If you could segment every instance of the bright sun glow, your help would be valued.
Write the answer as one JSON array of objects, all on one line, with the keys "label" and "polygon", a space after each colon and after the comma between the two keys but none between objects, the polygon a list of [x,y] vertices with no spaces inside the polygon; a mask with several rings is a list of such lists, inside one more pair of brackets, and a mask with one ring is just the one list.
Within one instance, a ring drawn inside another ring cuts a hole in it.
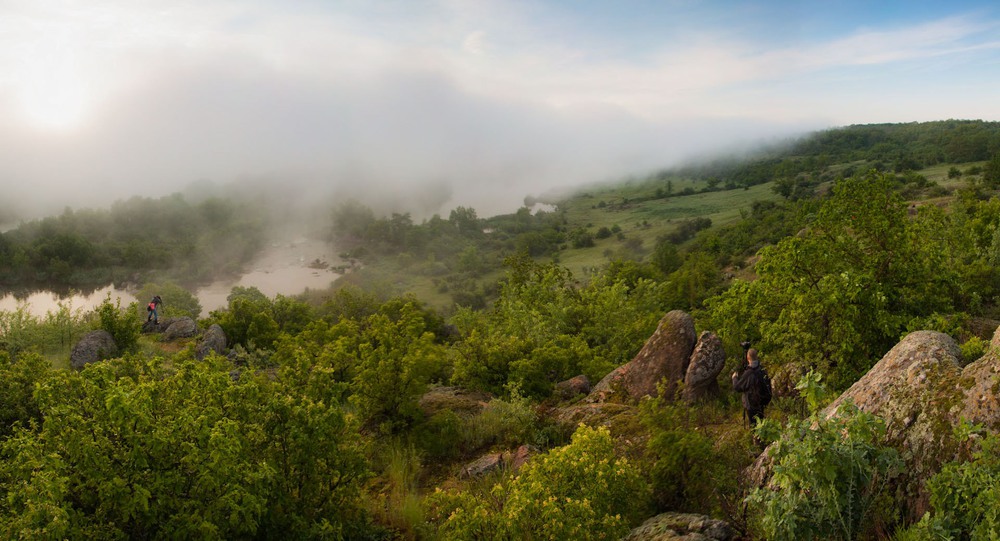
[{"label": "bright sun glow", "polygon": [[22,91],[20,97],[21,109],[26,121],[36,128],[61,131],[73,129],[81,123],[87,109],[87,99],[78,82],[68,81],[63,81],[56,83],[31,85]]}]

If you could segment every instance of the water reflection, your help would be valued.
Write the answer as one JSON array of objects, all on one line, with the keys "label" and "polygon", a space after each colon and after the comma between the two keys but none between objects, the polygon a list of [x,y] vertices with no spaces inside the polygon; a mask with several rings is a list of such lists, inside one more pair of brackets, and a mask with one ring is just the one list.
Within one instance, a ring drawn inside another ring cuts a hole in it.
[{"label": "water reflection", "polygon": [[[320,290],[328,288],[339,275],[330,268],[329,264],[340,260],[332,253],[333,249],[323,242],[300,239],[292,242],[272,245],[252,266],[251,270],[236,280],[221,280],[199,289],[195,293],[202,307],[202,317],[208,316],[209,312],[227,306],[226,299],[233,287],[256,287],[270,299],[279,294],[288,296],[300,294],[307,289]],[[122,307],[137,300],[133,292],[110,285],[90,292],[72,291],[57,292],[50,290],[10,293],[0,297],[0,310],[13,311],[24,305],[28,312],[38,317],[43,317],[49,312],[58,311],[60,303],[76,310],[90,311],[96,308],[110,293],[112,302],[120,300]],[[164,303],[169,305],[170,300],[165,298]]]}]

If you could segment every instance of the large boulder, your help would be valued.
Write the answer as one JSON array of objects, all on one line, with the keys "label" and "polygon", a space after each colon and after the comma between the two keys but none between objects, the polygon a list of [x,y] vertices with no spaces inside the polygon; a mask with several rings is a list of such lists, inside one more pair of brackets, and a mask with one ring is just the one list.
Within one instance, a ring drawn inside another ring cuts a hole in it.
[{"label": "large boulder", "polygon": [[72,368],[77,369],[81,369],[87,364],[114,357],[118,354],[118,348],[111,334],[104,330],[95,330],[87,333],[74,345],[71,352],[70,361]]},{"label": "large boulder", "polygon": [[[898,450],[907,463],[900,481],[906,487],[902,492],[908,496],[904,503],[911,518],[919,518],[928,507],[924,482],[955,456],[956,448],[951,429],[962,419],[976,420],[996,429],[1000,424],[995,399],[988,390],[995,384],[995,360],[990,360],[989,355],[968,366],[964,372],[960,367],[961,351],[951,336],[935,331],[917,331],[909,334],[893,348],[860,379],[819,414],[828,418],[837,414],[839,406],[849,399],[863,411],[876,415],[886,422],[889,443]],[[748,482],[762,487],[770,477],[771,464],[767,451],[747,470]]]},{"label": "large boulder", "polygon": [[660,321],[657,329],[633,360],[619,367],[610,373],[597,384],[587,398],[587,402],[624,401],[634,401],[646,396],[655,396],[659,382],[664,382],[666,396],[673,397],[679,382],[683,381],[696,340],[696,335],[692,316],[677,309],[666,314]]},{"label": "large boulder", "polygon": [[162,341],[170,341],[182,338],[190,338],[196,336],[198,332],[198,327],[195,321],[189,317],[182,317],[178,318],[173,318],[163,332]]},{"label": "large boulder", "polygon": [[718,397],[720,393],[717,377],[724,367],[725,361],[725,352],[720,338],[715,333],[703,330],[691,356],[684,380],[684,387],[682,393],[683,398],[689,402]]},{"label": "large boulder", "polygon": [[728,541],[735,538],[736,532],[729,524],[723,521],[702,515],[682,513],[663,513],[647,520],[641,525],[630,532],[622,541]]},{"label": "large boulder", "polygon": [[220,355],[223,355],[227,346],[227,337],[221,326],[217,324],[212,324],[204,333],[195,348],[195,356],[197,360],[202,360],[213,352]]},{"label": "large boulder", "polygon": [[591,383],[589,379],[586,375],[579,375],[556,384],[554,388],[554,394],[559,398],[563,400],[568,400],[576,397],[580,395],[586,395],[590,393],[591,389]]}]

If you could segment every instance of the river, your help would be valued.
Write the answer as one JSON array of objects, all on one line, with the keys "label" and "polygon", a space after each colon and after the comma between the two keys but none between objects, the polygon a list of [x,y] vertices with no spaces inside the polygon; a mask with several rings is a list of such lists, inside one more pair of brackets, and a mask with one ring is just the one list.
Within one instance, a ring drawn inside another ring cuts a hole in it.
[{"label": "river", "polygon": [[[270,298],[279,294],[289,296],[301,293],[307,290],[327,289],[340,275],[330,269],[311,268],[310,263],[317,260],[336,267],[341,261],[329,244],[320,241],[303,238],[298,238],[291,241],[271,244],[249,267],[248,271],[238,279],[218,281],[198,289],[195,293],[202,307],[202,317],[207,316],[209,312],[227,306],[226,298],[234,286],[255,287]],[[23,304],[33,316],[42,317],[49,312],[57,311],[61,302],[75,312],[78,308],[87,311],[94,309],[110,294],[113,301],[120,299],[123,306],[135,301],[134,292],[109,285],[88,294],[59,295],[51,291],[37,291],[20,300],[10,293],[0,298],[0,311],[13,311]]]}]

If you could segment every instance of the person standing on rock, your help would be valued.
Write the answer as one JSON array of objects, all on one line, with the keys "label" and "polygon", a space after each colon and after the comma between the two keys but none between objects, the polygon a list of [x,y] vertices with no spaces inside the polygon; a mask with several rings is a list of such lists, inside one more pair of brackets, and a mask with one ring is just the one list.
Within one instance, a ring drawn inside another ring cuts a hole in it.
[{"label": "person standing on rock", "polygon": [[745,417],[749,422],[751,426],[756,426],[758,422],[764,418],[764,410],[771,400],[772,392],[770,379],[765,370],[760,364],[757,350],[750,347],[748,342],[742,343],[746,349],[746,364],[740,372],[734,372],[731,377],[734,390],[743,394],[742,399]]},{"label": "person standing on rock", "polygon": [[158,324],[158,309],[162,303],[162,299],[159,295],[155,295],[147,306],[147,310],[148,314],[147,321],[148,322],[152,320],[154,324]]}]

